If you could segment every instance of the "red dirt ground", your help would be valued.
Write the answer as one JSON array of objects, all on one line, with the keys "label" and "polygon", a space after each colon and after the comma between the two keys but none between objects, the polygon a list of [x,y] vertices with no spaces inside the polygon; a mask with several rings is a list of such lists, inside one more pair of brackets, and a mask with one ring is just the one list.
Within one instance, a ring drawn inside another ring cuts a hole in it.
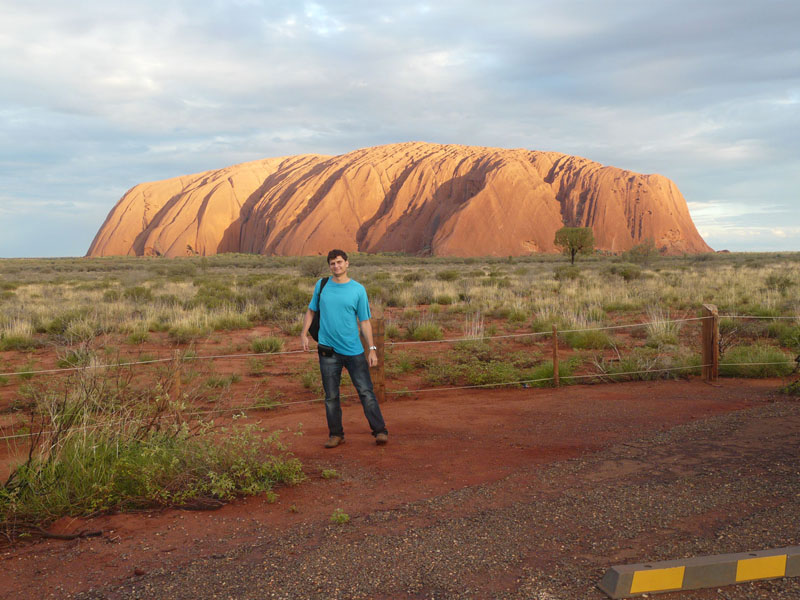
[{"label": "red dirt ground", "polygon": [[[115,584],[165,565],[175,568],[197,558],[221,554],[251,542],[259,529],[283,530],[301,523],[326,523],[334,509],[341,508],[351,515],[362,515],[510,476],[519,466],[565,460],[679,424],[768,402],[781,381],[725,380],[713,385],[697,380],[575,386],[553,390],[536,389],[443,391],[388,399],[382,407],[391,438],[387,447],[375,446],[358,403],[347,402],[344,409],[347,444],[328,451],[321,446],[327,436],[322,405],[303,404],[256,414],[269,429],[281,429],[283,441],[302,462],[309,480],[294,487],[278,489],[279,500],[271,504],[262,497],[241,499],[216,511],[202,512],[167,510],[104,516],[92,519],[61,519],[50,531],[61,533],[102,530],[102,536],[68,541],[40,540],[4,548],[0,554],[0,598],[54,598],[106,584]],[[341,477],[326,480],[320,475],[324,469],[335,469]]]}]

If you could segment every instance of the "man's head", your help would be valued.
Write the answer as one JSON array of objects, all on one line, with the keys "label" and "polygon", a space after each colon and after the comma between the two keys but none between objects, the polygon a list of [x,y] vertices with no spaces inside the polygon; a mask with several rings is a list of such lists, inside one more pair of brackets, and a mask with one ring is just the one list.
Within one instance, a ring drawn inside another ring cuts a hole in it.
[{"label": "man's head", "polygon": [[327,257],[327,261],[330,266],[331,261],[337,257],[341,257],[346,262],[348,261],[348,257],[346,253],[342,250],[337,249],[333,249],[328,253]]},{"label": "man's head", "polygon": [[347,254],[341,250],[331,250],[328,254],[328,263],[331,273],[337,281],[343,282],[347,282],[347,271],[349,267],[349,263],[347,259]]}]

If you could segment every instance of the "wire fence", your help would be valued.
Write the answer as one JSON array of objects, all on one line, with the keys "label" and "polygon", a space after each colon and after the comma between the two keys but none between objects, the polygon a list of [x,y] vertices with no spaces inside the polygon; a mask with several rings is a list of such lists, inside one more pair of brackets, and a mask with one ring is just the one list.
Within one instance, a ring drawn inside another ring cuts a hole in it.
[{"label": "wire fence", "polygon": [[[47,374],[57,374],[164,363],[178,363],[184,361],[193,361],[306,354],[304,349],[263,353],[247,353],[204,355],[178,355],[166,358],[61,368],[0,373],[0,376],[29,376]],[[408,390],[386,390],[386,394],[398,395],[518,386],[527,387],[556,380],[555,376],[459,386],[440,386]],[[628,376],[683,371],[696,371],[712,365],[708,363],[618,372],[601,372],[578,375],[560,375],[560,380],[581,380],[614,381]],[[184,418],[238,413],[243,414],[248,411],[263,410],[323,402],[324,398],[317,398],[287,402],[275,402],[266,407],[263,403],[195,411],[180,411],[180,416]],[[455,343],[482,340],[491,340],[543,336],[553,336],[552,332],[528,332],[519,334],[449,338],[432,340],[386,342],[386,346],[396,346],[439,343]],[[628,329],[651,326],[653,321],[591,328],[560,330],[559,334],[593,331]],[[739,366],[771,366],[796,364],[795,373],[800,367],[800,355],[795,360],[759,362],[718,363],[718,366],[732,367]],[[28,438],[54,432],[43,430],[3,436],[0,436],[0,441]],[[76,430],[92,429],[136,421],[127,418],[77,427]],[[726,315],[717,318],[762,319],[788,319],[800,321],[799,317],[767,317],[744,315]],[[656,321],[660,324],[671,324],[705,320],[710,317],[695,317],[690,318]],[[342,394],[341,399],[356,397],[358,394]]]}]

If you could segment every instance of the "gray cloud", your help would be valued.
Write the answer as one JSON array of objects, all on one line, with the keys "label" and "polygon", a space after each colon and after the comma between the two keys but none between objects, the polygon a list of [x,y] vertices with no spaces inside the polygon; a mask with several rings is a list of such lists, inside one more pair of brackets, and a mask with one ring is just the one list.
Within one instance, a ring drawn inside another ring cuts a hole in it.
[{"label": "gray cloud", "polygon": [[[790,1],[713,0],[502,2],[417,3],[349,1],[307,3],[217,0],[210,3],[84,0],[73,3],[11,0],[0,7],[0,173],[0,255],[82,255],[113,203],[133,184],[267,157],[307,152],[333,154],[377,144],[414,140],[562,151],[641,172],[659,172],[677,181],[714,247],[800,249],[797,236],[774,237],[770,229],[798,230],[797,204],[800,119],[800,47],[795,41],[800,5]],[[45,234],[19,236],[26,227]],[[740,207],[753,207],[752,215],[741,215]],[[752,235],[740,235],[750,223]]]}]

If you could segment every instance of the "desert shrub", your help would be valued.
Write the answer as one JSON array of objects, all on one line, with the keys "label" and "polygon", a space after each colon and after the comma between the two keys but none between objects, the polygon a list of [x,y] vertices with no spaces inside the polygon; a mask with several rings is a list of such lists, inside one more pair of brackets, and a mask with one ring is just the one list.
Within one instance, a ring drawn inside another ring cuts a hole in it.
[{"label": "desert shrub", "polygon": [[262,337],[253,339],[250,346],[252,351],[256,353],[275,353],[283,351],[284,343],[282,339],[272,336]]},{"label": "desert shrub", "polygon": [[116,289],[109,289],[104,292],[103,297],[103,301],[106,302],[113,303],[117,302],[121,299],[122,295],[120,291]]},{"label": "desert shrub", "polygon": [[283,282],[272,283],[268,288],[269,294],[275,305],[281,308],[292,311],[304,311],[308,306],[310,299],[310,294],[299,289],[294,285]]},{"label": "desert shrub", "polygon": [[410,355],[405,352],[393,352],[387,355],[387,370],[393,374],[398,374],[412,372],[415,368],[415,366]]},{"label": "desert shrub", "polygon": [[454,281],[460,278],[460,271],[453,269],[448,269],[437,272],[436,278],[442,281]]},{"label": "desert shrub", "polygon": [[173,262],[166,271],[166,275],[171,279],[176,280],[178,279],[193,278],[197,275],[197,266],[190,261],[189,260],[181,259],[182,260]]},{"label": "desert shrub", "polygon": [[581,272],[579,268],[572,265],[560,266],[553,270],[553,278],[559,281],[566,281],[581,279]]},{"label": "desert shrub", "polygon": [[403,276],[403,281],[408,282],[412,282],[421,281],[423,278],[423,274],[418,271],[407,273]]},{"label": "desert shrub", "polygon": [[477,360],[472,360],[464,365],[463,371],[467,384],[472,385],[478,385],[505,384],[517,382],[520,378],[520,372],[512,363],[503,361],[493,360],[488,362]]},{"label": "desert shrub", "polygon": [[635,245],[627,251],[623,252],[622,257],[628,262],[641,264],[648,264],[654,259],[659,256],[659,252],[652,238],[648,238],[640,243]]},{"label": "desert shrub", "polygon": [[385,337],[386,337],[392,340],[396,340],[400,338],[402,334],[398,326],[394,323],[387,323],[385,326]]},{"label": "desert shrub", "polygon": [[210,325],[211,328],[216,331],[225,330],[232,330],[245,329],[250,328],[252,324],[245,314],[230,312],[215,317],[211,320]]},{"label": "desert shrub", "polygon": [[246,301],[245,296],[237,294],[230,288],[229,284],[218,281],[206,281],[204,280],[195,294],[194,298],[186,304],[187,308],[193,308],[202,306],[208,309],[218,309],[226,306],[240,309],[244,308]]},{"label": "desert shrub", "polygon": [[635,348],[629,353],[613,360],[604,358],[594,358],[593,364],[598,374],[598,379],[611,382],[644,380],[673,379],[682,378],[692,375],[700,374],[702,361],[699,354],[680,352],[673,354],[666,354],[652,348]]},{"label": "desert shrub", "polygon": [[679,334],[682,327],[683,323],[672,319],[668,311],[661,309],[648,309],[647,313],[649,320],[645,328],[647,339],[646,346],[653,348],[658,348],[670,345],[677,345],[679,341]]},{"label": "desert shrub", "polygon": [[205,382],[205,385],[210,388],[227,389],[233,384],[239,382],[241,378],[238,374],[230,374],[228,375],[213,375],[207,378]]},{"label": "desert shrub", "polygon": [[[109,381],[101,382],[88,373],[81,373],[63,390],[40,390],[36,398],[40,412],[49,422],[41,424],[46,435],[32,437],[29,458],[14,471],[0,490],[0,527],[9,538],[37,529],[62,516],[90,515],[108,511],[164,506],[213,507],[236,496],[270,492],[275,485],[296,483],[304,478],[299,460],[287,456],[275,433],[270,435],[251,426],[232,431],[193,427],[177,418],[157,396],[143,396],[144,390],[134,389],[129,378],[124,386],[109,389]],[[167,423],[158,417],[171,415],[173,420]]]},{"label": "desert shrub", "polygon": [[211,333],[211,329],[206,325],[195,323],[178,323],[168,328],[168,335],[169,339],[176,343],[183,344],[201,338],[206,337]]},{"label": "desert shrub", "polygon": [[434,293],[432,288],[428,285],[419,285],[414,291],[413,300],[416,305],[430,305],[434,303]]},{"label": "desert shrub", "polygon": [[640,267],[634,264],[628,263],[622,263],[618,264],[612,265],[607,269],[608,274],[617,275],[621,277],[626,281],[630,281],[638,279],[642,277],[642,271]]},{"label": "desert shrub", "polygon": [[526,321],[529,316],[528,312],[520,308],[512,308],[509,312],[506,318],[513,323],[522,323]]},{"label": "desert shrub", "polygon": [[769,289],[773,289],[784,295],[796,284],[790,276],[783,274],[778,274],[772,273],[766,277],[765,284]]},{"label": "desert shrub", "polygon": [[57,359],[57,366],[61,368],[71,368],[88,366],[91,362],[95,355],[93,351],[87,346],[84,345],[69,351],[64,355]]},{"label": "desert shrub", "polygon": [[56,335],[63,335],[67,330],[72,322],[85,319],[88,315],[88,308],[79,308],[81,309],[68,310],[62,313],[58,314],[37,329],[41,332]]},{"label": "desert shrub", "polygon": [[796,380],[788,384],[780,389],[781,393],[792,396],[800,397],[800,380]]},{"label": "desert shrub", "polygon": [[719,375],[726,377],[736,377],[759,378],[786,376],[792,372],[794,368],[792,357],[776,347],[763,344],[736,346],[726,351],[719,364]]},{"label": "desert shrub", "polygon": [[777,321],[769,327],[770,336],[776,338],[781,346],[787,348],[800,352],[800,325],[789,325],[787,322]]},{"label": "desert shrub", "polygon": [[599,330],[586,330],[582,331],[571,331],[563,334],[563,338],[570,347],[574,349],[600,349],[613,347],[613,343],[612,339],[605,331]]},{"label": "desert shrub", "polygon": [[454,362],[462,364],[467,364],[473,361],[489,362],[496,359],[496,355],[491,346],[487,341],[480,339],[459,341],[453,344],[452,349],[448,355]]},{"label": "desert shrub", "polygon": [[[526,387],[554,387],[554,366],[552,361],[546,361],[538,366],[522,371],[520,377]],[[559,361],[559,376],[561,385],[570,385],[576,382],[570,378],[579,364],[578,359],[574,358],[567,361]]]},{"label": "desert shrub", "polygon": [[443,338],[443,332],[440,326],[431,322],[413,324],[409,329],[408,333],[410,338],[416,341],[429,341],[438,340]]},{"label": "desert shrub", "polygon": [[299,266],[299,271],[302,276],[313,278],[319,278],[329,274],[329,268],[324,257],[303,257]]},{"label": "desert shrub", "polygon": [[134,345],[143,344],[147,342],[149,338],[149,330],[142,328],[144,329],[138,329],[132,332],[127,336],[126,340],[128,344]]},{"label": "desert shrub", "polygon": [[531,328],[534,333],[547,333],[552,332],[552,327],[555,323],[558,329],[568,329],[571,325],[562,315],[543,314],[545,315],[538,315],[531,321]]},{"label": "desert shrub", "polygon": [[22,351],[26,351],[35,349],[37,344],[32,336],[21,334],[0,334],[0,351],[7,351],[11,350]]},{"label": "desert shrub", "polygon": [[143,304],[149,302],[153,299],[153,293],[151,289],[143,286],[136,286],[124,289],[122,295],[125,299],[137,304]]},{"label": "desert shrub", "polygon": [[455,364],[433,358],[425,360],[424,366],[425,370],[424,378],[427,384],[435,386],[442,385],[455,385],[459,384],[463,381],[464,371],[464,365],[460,364]]}]

